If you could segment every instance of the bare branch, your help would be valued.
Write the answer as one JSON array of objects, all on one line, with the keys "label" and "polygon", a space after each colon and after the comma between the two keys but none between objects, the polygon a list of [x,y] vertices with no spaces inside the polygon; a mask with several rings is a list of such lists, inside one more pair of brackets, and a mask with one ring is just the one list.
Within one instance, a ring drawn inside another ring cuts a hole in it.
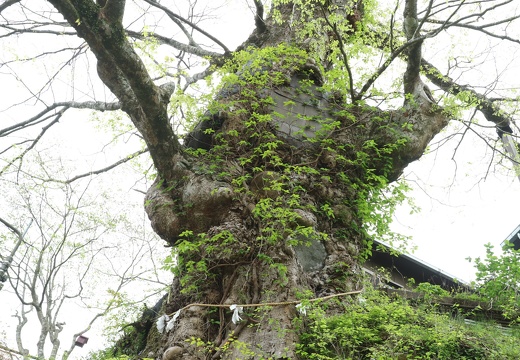
[{"label": "bare branch", "polygon": [[[474,24],[485,18],[485,16],[494,11],[502,11],[505,6],[512,3],[512,0],[507,0],[499,3],[492,1],[492,6],[485,7],[485,2],[479,1],[470,2],[468,1],[464,2],[454,1],[448,2],[447,6],[441,6],[445,4],[438,4],[432,8],[440,8],[431,14],[431,16],[426,15],[423,17],[423,21],[431,24],[442,24],[441,28],[459,27],[481,32],[488,36],[517,43],[519,43],[519,40],[506,35],[504,29],[504,35],[499,35],[484,29],[513,22],[515,20],[520,18],[520,15],[515,15],[505,18],[500,14],[501,19],[499,20],[479,25]],[[463,6],[467,6],[470,5],[477,5],[482,11],[472,11],[467,15],[461,17],[454,21],[450,21],[455,13]],[[441,20],[435,19],[432,17],[439,14],[455,6],[456,10],[447,19]],[[438,32],[439,28],[433,31]]]},{"label": "bare branch", "polygon": [[[63,62],[54,73],[49,75],[46,81],[40,87],[37,91],[33,91],[22,79],[15,71],[11,70],[11,74],[24,86],[31,95],[30,98],[34,99],[38,102],[46,105],[46,104],[41,95],[45,90],[51,88],[53,83],[57,79],[59,74],[69,67],[74,61],[88,50],[87,44],[82,44],[77,47],[73,49],[73,52],[69,59]],[[1,65],[5,66],[9,66],[7,62],[5,62]],[[28,99],[24,101],[23,102],[27,101]]]},{"label": "bare branch", "polygon": [[421,64],[425,72],[425,76],[434,84],[444,91],[453,95],[457,95],[463,92],[467,92],[478,110],[480,110],[487,120],[496,124],[498,134],[508,133],[512,134],[513,132],[510,125],[512,121],[511,117],[500,111],[500,109],[496,107],[495,103],[483,95],[478,93],[473,89],[467,86],[457,84],[450,78],[441,74],[439,70],[425,59],[421,59]]},{"label": "bare branch", "polygon": [[190,76],[186,76],[186,83],[183,87],[183,91],[184,91],[192,84],[196,83],[196,82],[205,78],[210,75],[216,71],[216,68],[213,66],[209,66],[204,70],[196,74]]},{"label": "bare branch", "polygon": [[390,32],[389,39],[389,47],[391,52],[395,51],[394,50],[394,34],[395,18],[397,11],[399,7],[399,1],[396,1],[396,4],[391,16],[390,20],[389,29],[389,34]]},{"label": "bare branch", "polygon": [[[504,40],[519,44],[520,44],[520,39],[513,38],[509,36],[496,34],[492,32],[485,29],[487,27],[495,26],[501,24],[505,22],[509,22],[516,19],[520,19],[520,15],[507,19],[509,21],[500,21],[493,23],[478,26],[474,25],[455,22],[449,22],[445,24],[445,27],[457,27],[469,29],[480,32],[488,36],[502,40]],[[438,24],[443,22],[436,20],[428,20],[427,23],[433,23]]]},{"label": "bare branch", "polygon": [[168,16],[173,17],[187,24],[199,32],[213,41],[217,44],[223,49],[226,54],[231,51],[219,40],[215,37],[209,33],[202,29],[192,22],[176,14],[166,7],[160,4],[154,0],[143,0],[151,5],[164,11]]},{"label": "bare branch", "polygon": [[[46,24],[36,25],[31,27],[25,28],[19,28],[3,24],[0,27],[11,31],[0,36],[0,38],[5,38],[11,36],[25,33],[45,35],[68,36],[73,36],[77,35],[76,33],[71,31],[55,30],[48,29],[42,30],[36,30],[35,28],[50,24]],[[54,26],[57,24],[51,24]]]},{"label": "bare branch", "polygon": [[61,182],[66,184],[70,184],[75,181],[89,176],[96,175],[106,172],[115,168],[120,165],[125,163],[131,160],[140,155],[148,152],[148,149],[144,149],[131,154],[120,160],[110,165],[100,169],[96,170],[83,174],[75,176],[70,179],[64,181],[60,180],[51,179],[50,181]]},{"label": "bare branch", "polygon": [[[43,127],[39,135],[34,139],[26,139],[20,142],[11,144],[4,149],[1,149],[0,154],[4,153],[15,147],[19,146],[26,143],[31,143],[22,153],[7,163],[0,173],[4,173],[8,168],[18,160],[21,160],[42,138],[49,128],[57,124],[66,111],[72,108],[79,109],[90,109],[100,111],[112,111],[120,109],[120,104],[116,102],[111,103],[94,101],[80,102],[70,101],[68,102],[57,102],[49,106],[34,116],[28,119],[0,130],[0,137],[5,137],[17,132],[27,129],[50,120],[48,124]],[[55,111],[59,108],[63,108],[58,111]]]},{"label": "bare branch", "polygon": [[32,142],[30,146],[26,148],[23,152],[7,163],[4,167],[0,172],[0,175],[4,173],[8,168],[18,160],[23,161],[23,157],[32,149],[36,146],[36,145],[41,139],[47,131],[50,128],[57,123],[58,123],[61,118],[66,110],[67,109],[63,109],[56,114],[54,120],[50,122],[50,123],[42,128],[42,130],[38,135]]},{"label": "bare branch", "polygon": [[409,47],[414,46],[418,43],[422,43],[422,41],[428,37],[424,36],[422,37],[414,38],[404,44],[400,46],[392,52],[384,62],[374,73],[366,82],[356,96],[356,100],[360,100],[364,95],[370,88],[374,83],[388,68],[394,60],[402,56],[403,54]]},{"label": "bare branch", "polygon": [[[21,352],[7,347],[2,345],[0,345],[0,349],[12,354],[22,355],[23,356],[29,358],[38,360],[39,358],[35,356],[30,355],[26,353]],[[21,1],[19,0],[18,0],[16,1]]]}]

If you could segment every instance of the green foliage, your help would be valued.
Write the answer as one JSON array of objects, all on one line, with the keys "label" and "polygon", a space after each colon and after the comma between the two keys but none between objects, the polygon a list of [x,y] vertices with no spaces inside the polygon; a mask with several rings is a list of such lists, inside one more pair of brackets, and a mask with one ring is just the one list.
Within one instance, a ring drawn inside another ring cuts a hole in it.
[{"label": "green foliage", "polygon": [[[510,334],[504,334],[494,324],[484,323],[473,325],[467,325],[459,319],[455,319],[449,314],[439,312],[435,307],[425,305],[413,306],[405,300],[400,298],[391,299],[384,294],[373,290],[367,290],[356,302],[347,305],[341,314],[327,317],[323,309],[318,307],[307,311],[308,319],[304,320],[305,332],[300,336],[301,342],[298,346],[298,353],[302,359],[376,359],[380,360],[401,359],[443,359],[447,360],[462,359],[514,359],[520,357],[520,349],[517,345],[517,330],[513,330]],[[427,291],[436,290],[429,286]]]},{"label": "green foliage", "polygon": [[[366,198],[360,199],[359,204],[360,213],[364,221],[364,225],[367,232],[373,237],[383,242],[400,251],[404,251],[409,238],[401,234],[392,231],[391,226],[395,212],[399,205],[405,202],[410,206],[413,212],[419,211],[413,202],[413,199],[408,198],[407,194],[410,190],[408,183],[402,179],[388,185],[382,180],[379,187],[375,187],[367,193]],[[371,254],[365,253],[363,258]],[[371,248],[367,246],[367,252]]]},{"label": "green foliage", "polygon": [[[101,350],[94,352],[90,352],[87,356],[82,359],[86,360],[130,360],[136,358],[126,355],[118,355],[114,356],[113,351],[110,349],[103,349],[105,350]],[[144,357],[145,358],[138,358],[141,360],[153,360],[152,358],[148,358]]]},{"label": "green foliage", "polygon": [[[485,259],[477,258],[473,261],[476,269],[476,278],[475,285],[481,295],[495,307],[502,311],[505,317],[516,321],[520,320],[520,251],[514,249],[512,244],[508,243],[505,247],[502,256],[496,255],[491,244],[486,244],[486,256]],[[468,258],[469,262],[472,259]]]},{"label": "green foliage", "polygon": [[[227,121],[223,130],[210,130],[215,144],[209,151],[188,151],[197,160],[196,171],[233,185],[236,197],[253,205],[250,212],[259,230],[250,244],[239,244],[231,232],[223,232],[215,237],[186,231],[177,239],[175,251],[166,261],[165,266],[179,276],[187,294],[200,292],[201,279],[208,279],[211,271],[219,266],[249,259],[258,258],[280,273],[279,281],[283,285],[286,268],[274,260],[267,250],[284,242],[290,245],[308,244],[311,240],[326,240],[332,235],[361,247],[362,251],[353,250],[353,255],[365,259],[371,248],[370,238],[374,237],[392,244],[403,238],[389,230],[395,208],[406,198],[407,185],[403,182],[388,187],[388,177],[393,169],[392,154],[407,141],[388,128],[388,119],[381,113],[360,103],[355,106],[340,102],[327,109],[316,103],[317,93],[332,91],[330,86],[319,87],[315,82],[312,67],[308,68],[309,52],[284,44],[275,47],[251,48],[237,52],[220,70],[218,77],[222,80],[214,93],[227,94],[223,96],[214,95],[205,117]],[[290,108],[300,101],[307,101],[316,111],[315,115],[297,117],[305,125],[295,134],[304,144],[301,149],[292,148],[272,131],[277,119],[287,116],[273,110],[274,102],[270,90],[281,88],[294,92],[295,99],[301,95],[298,101],[288,101],[276,105]],[[365,131],[366,123],[360,123],[358,117],[365,118],[395,136],[395,141],[355,138],[350,141],[338,141],[333,135],[352,127]],[[337,279],[345,279],[351,264],[338,264]],[[307,212],[316,217],[311,223],[301,218],[301,214]],[[293,86],[294,74],[298,74],[299,85]],[[339,230],[332,234],[327,229],[332,225]],[[342,281],[333,283],[340,289],[346,284]],[[318,201],[310,202],[308,192]]]},{"label": "green foliage", "polygon": [[112,342],[121,337],[121,329],[124,325],[137,319],[142,311],[138,306],[135,306],[127,293],[123,292],[117,292],[113,290],[108,290],[108,292],[111,297],[109,305],[113,308],[113,311],[108,313],[105,317],[103,333],[107,341]]},{"label": "green foliage", "polygon": [[[269,88],[275,85],[281,85],[285,83],[289,80],[287,76],[298,69],[306,63],[308,56],[305,51],[285,44],[282,44],[275,47],[268,47],[260,49],[252,48],[235,53],[233,58],[221,69],[222,81],[221,86],[225,87],[231,84],[237,84],[246,86],[251,90],[258,86],[262,88]],[[253,111],[257,104],[252,103]]]},{"label": "green foliage", "polygon": [[416,292],[420,293],[424,295],[427,300],[440,297],[445,297],[450,295],[450,293],[439,286],[428,283],[421,283],[417,285],[417,287],[413,290]]}]

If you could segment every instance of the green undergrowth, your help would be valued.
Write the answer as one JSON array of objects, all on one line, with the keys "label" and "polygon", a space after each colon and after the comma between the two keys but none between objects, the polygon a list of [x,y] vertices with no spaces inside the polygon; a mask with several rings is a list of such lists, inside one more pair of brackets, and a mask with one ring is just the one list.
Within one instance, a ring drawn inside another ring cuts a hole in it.
[{"label": "green undergrowth", "polygon": [[[107,350],[102,350],[97,352],[91,353],[85,358],[82,359],[85,360],[131,360],[136,358],[126,355],[113,356],[111,348]],[[153,360],[152,358],[142,357],[138,358],[141,360]]]},{"label": "green undergrowth", "polygon": [[301,336],[297,349],[301,359],[365,359],[369,360],[442,359],[448,360],[461,359],[520,359],[519,332],[518,328],[503,329],[491,322],[477,322],[466,324],[462,315],[454,315],[442,311],[431,302],[413,303],[401,298],[391,298],[380,292],[371,289],[347,306],[341,314],[328,317],[322,307],[307,310],[307,316],[302,319],[305,331]]},{"label": "green undergrowth", "polygon": [[[209,148],[186,149],[195,173],[228,184],[233,193],[233,201],[239,202],[258,230],[241,239],[242,233],[235,229],[220,229],[218,234],[204,232],[197,222],[183,221],[184,230],[175,240],[173,252],[164,266],[180,278],[183,294],[200,294],[206,281],[220,276],[216,270],[228,265],[256,259],[278,270],[280,283],[286,281],[286,264],[280,263],[271,249],[284,243],[293,246],[310,246],[312,240],[324,242],[332,239],[349,245],[350,259],[365,260],[370,254],[372,236],[391,244],[405,242],[406,238],[392,232],[390,226],[394,211],[400,203],[406,201],[407,184],[403,182],[389,183],[395,154],[408,142],[407,138],[389,125],[391,116],[361,102],[354,104],[346,103],[345,94],[330,89],[321,79],[323,71],[311,54],[301,48],[283,45],[260,49],[250,48],[236,53],[219,71],[221,82],[203,118],[208,122],[225,124],[221,126],[207,127],[200,136],[212,144]],[[338,264],[334,283],[327,284],[338,289],[345,287],[344,275],[353,264]],[[197,203],[177,204],[179,217],[187,216]],[[380,134],[379,139],[367,138],[368,133]],[[293,124],[291,130],[283,130],[283,125]],[[308,115],[296,113],[307,108]]]}]

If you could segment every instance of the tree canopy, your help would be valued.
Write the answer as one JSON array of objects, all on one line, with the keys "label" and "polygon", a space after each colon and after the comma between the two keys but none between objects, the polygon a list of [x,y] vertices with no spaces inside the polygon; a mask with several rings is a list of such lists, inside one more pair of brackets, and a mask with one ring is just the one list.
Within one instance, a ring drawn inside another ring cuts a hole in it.
[{"label": "tree canopy", "polygon": [[[72,122],[82,109],[93,111],[96,123],[124,143],[102,165],[60,177],[49,171],[38,180],[42,183],[69,183],[109,171],[148,152],[155,171],[142,170],[154,183],[146,193],[145,208],[154,230],[173,250],[170,267],[175,274],[163,312],[175,316],[168,333],[160,334],[153,329],[143,350],[161,358],[295,358],[300,325],[293,321],[298,315],[294,304],[305,299],[348,297],[362,290],[360,262],[368,255],[372,236],[392,236],[388,228],[395,206],[405,198],[406,184],[397,181],[405,167],[423,154],[430,141],[455,119],[465,125],[461,137],[468,131],[480,133],[487,143],[516,164],[517,99],[513,80],[499,77],[511,65],[504,50],[516,51],[520,41],[518,4],[511,0],[465,1],[408,0],[389,2],[375,0],[271,1],[254,0],[250,7],[253,30],[235,50],[206,26],[208,4],[112,0],[52,0],[37,4],[26,1],[6,0],[0,5],[2,38],[5,43],[0,66],[9,86],[23,90],[19,99],[7,95],[0,135],[3,139],[1,175],[15,182],[20,173],[31,172],[24,162],[30,152],[45,152],[45,138],[63,122]],[[490,137],[485,128],[496,129],[497,136]],[[33,71],[36,63],[45,76]],[[27,41],[32,48],[17,47]],[[232,306],[233,315],[223,309]]]}]

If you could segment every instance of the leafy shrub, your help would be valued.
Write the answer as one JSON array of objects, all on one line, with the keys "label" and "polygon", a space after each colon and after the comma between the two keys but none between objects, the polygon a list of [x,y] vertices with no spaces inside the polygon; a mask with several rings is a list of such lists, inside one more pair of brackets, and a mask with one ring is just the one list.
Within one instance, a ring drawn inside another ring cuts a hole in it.
[{"label": "leafy shrub", "polygon": [[343,314],[327,317],[321,307],[308,311],[309,317],[304,319],[305,331],[301,336],[297,351],[302,359],[372,359],[376,360],[405,359],[443,359],[447,360],[468,359],[520,359],[520,347],[517,345],[519,332],[515,328],[507,333],[502,332],[494,323],[480,323],[473,325],[465,324],[462,319],[454,319],[448,314],[440,312],[437,307],[426,304],[414,306],[402,298],[390,298],[385,294],[369,289],[357,303],[348,304]]},{"label": "leafy shrub", "polygon": [[514,250],[513,245],[507,243],[501,256],[496,255],[491,244],[486,244],[486,257],[483,259],[477,258],[473,261],[476,269],[476,278],[475,285],[478,290],[479,294],[496,307],[503,312],[504,316],[509,319],[518,321],[520,318],[520,250]]}]

